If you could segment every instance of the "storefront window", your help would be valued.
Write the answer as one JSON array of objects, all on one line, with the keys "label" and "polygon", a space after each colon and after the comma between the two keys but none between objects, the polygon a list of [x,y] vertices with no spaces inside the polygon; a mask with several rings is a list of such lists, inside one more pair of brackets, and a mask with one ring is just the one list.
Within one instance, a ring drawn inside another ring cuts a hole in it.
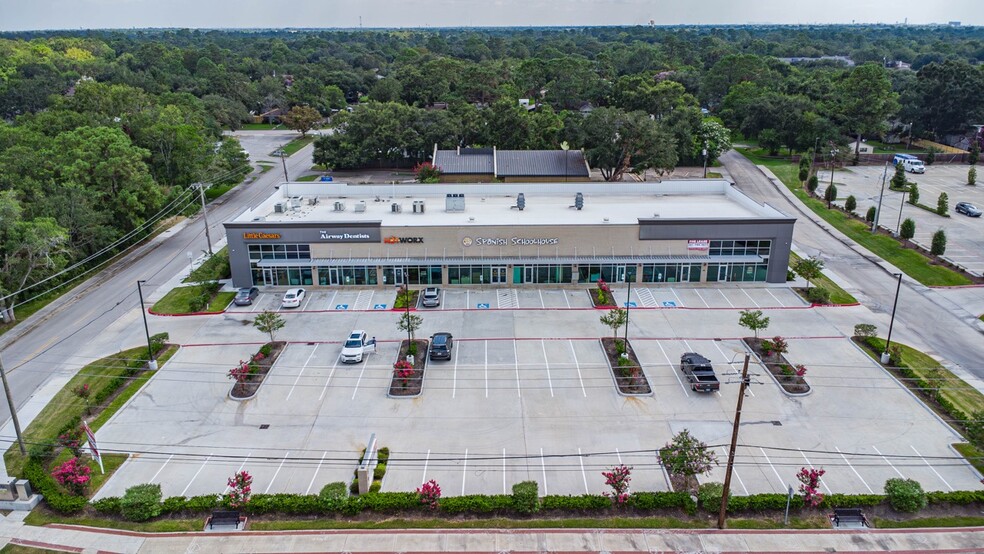
[{"label": "storefront window", "polygon": [[570,283],[572,278],[573,273],[572,266],[568,265],[549,265],[534,265],[516,266],[516,273],[520,279],[514,279],[515,283],[536,283],[547,284]]},{"label": "storefront window", "polygon": [[653,283],[672,282],[700,282],[701,264],[643,264],[643,271],[642,282]]},{"label": "storefront window", "polygon": [[458,265],[458,266],[448,266],[448,282],[453,285],[486,284],[505,284],[508,280],[507,268],[503,266],[479,265]]},{"label": "storefront window", "polygon": [[609,283],[624,282],[627,280],[634,280],[636,273],[636,267],[633,263],[628,265],[622,264],[580,264],[578,270],[578,283],[592,283],[597,282],[602,279]]}]

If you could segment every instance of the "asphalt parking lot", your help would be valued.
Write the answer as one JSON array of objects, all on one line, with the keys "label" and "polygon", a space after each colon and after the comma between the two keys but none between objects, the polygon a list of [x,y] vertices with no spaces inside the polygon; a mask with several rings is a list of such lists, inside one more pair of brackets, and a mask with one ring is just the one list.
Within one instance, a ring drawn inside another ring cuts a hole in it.
[{"label": "asphalt parking lot", "polygon": [[[912,218],[916,224],[915,241],[928,247],[933,233],[941,228],[946,231],[948,242],[945,257],[977,274],[984,274],[984,218],[972,218],[956,212],[955,207],[958,202],[969,202],[980,208],[984,208],[984,186],[968,186],[966,182],[969,166],[964,164],[944,165],[935,164],[927,167],[924,174],[906,174],[907,179],[918,184],[920,203],[935,209],[940,192],[947,192],[950,218],[946,218],[907,203],[903,204],[902,193],[889,190],[888,183],[894,173],[894,167],[889,166],[882,203],[882,214],[879,218],[879,225],[891,231],[898,230],[899,222],[900,206],[903,219]],[[854,195],[858,205],[856,213],[864,215],[870,206],[877,206],[884,170],[884,166],[858,166],[835,171],[834,181],[838,194],[837,204],[843,206],[848,195]],[[821,170],[818,174],[820,185],[818,192],[821,196],[830,182],[830,172]],[[984,176],[977,181],[984,184]]]},{"label": "asphalt parking lot", "polygon": [[[211,317],[195,335],[198,346],[185,346],[97,435],[101,449],[136,453],[96,495],[117,496],[136,483],[160,482],[165,496],[220,493],[230,475],[244,468],[254,476],[254,492],[316,493],[329,481],[351,481],[358,455],[372,432],[392,452],[383,491],[412,490],[428,479],[437,479],[446,495],[508,492],[516,481],[537,480],[541,494],[601,493],[606,489],[600,472],[620,463],[633,466],[633,490],[667,490],[669,484],[654,452],[685,427],[716,450],[722,463],[704,481],[721,481],[738,386],[736,380],[744,351],[736,310],[640,310],[633,315],[630,338],[654,391],[650,397],[623,397],[617,392],[597,337],[607,333],[598,321],[599,310],[431,310],[418,337],[443,329],[456,335],[452,360],[428,363],[422,396],[412,399],[386,397],[400,337],[393,312],[294,312],[280,338],[291,341],[253,401],[230,401],[228,369],[258,348],[257,334],[234,317]],[[975,489],[981,477],[949,448],[959,438],[846,338],[836,336],[821,310],[763,308],[773,321],[772,329],[791,337],[789,359],[807,366],[813,394],[796,398],[786,396],[771,377],[753,362],[754,383],[744,404],[734,493],[784,492],[801,466],[825,467],[825,492],[879,493],[886,479],[901,475],[919,480],[927,490]],[[719,394],[697,394],[687,388],[677,367],[680,354],[696,350],[712,360],[723,384]],[[350,328],[364,328],[381,339],[376,352],[357,365],[339,363],[340,341]],[[724,294],[733,301],[745,294],[732,289]]]},{"label": "asphalt parking lot", "polygon": [[[808,305],[799,295],[785,287],[705,287],[633,286],[630,291],[623,283],[612,286],[613,295],[623,308],[627,303],[630,308],[725,308],[748,309],[803,307]],[[586,289],[488,288],[441,288],[441,304],[434,308],[423,308],[418,297],[417,309],[423,312],[454,310],[565,309],[588,309],[593,307]],[[308,289],[304,299],[298,308],[281,309],[282,290],[265,291],[249,306],[229,306],[228,311],[232,313],[257,312],[266,310],[287,312],[392,310],[396,294],[392,289],[375,289],[346,288],[330,290]]]}]

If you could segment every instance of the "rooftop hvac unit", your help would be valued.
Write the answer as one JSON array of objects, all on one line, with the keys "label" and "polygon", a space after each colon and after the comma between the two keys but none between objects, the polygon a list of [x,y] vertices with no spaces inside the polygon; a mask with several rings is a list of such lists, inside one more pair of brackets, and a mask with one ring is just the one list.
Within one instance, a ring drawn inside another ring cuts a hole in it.
[{"label": "rooftop hvac unit", "polygon": [[398,203],[395,202],[391,204],[391,212],[394,213],[401,213],[402,211],[402,205]]},{"label": "rooftop hvac unit", "polygon": [[284,213],[284,205],[281,203],[275,203],[274,206],[274,212],[277,213]]},{"label": "rooftop hvac unit", "polygon": [[584,203],[583,194],[579,192],[576,194],[574,206],[578,211],[582,210]]},{"label": "rooftop hvac unit", "polygon": [[355,205],[354,211],[357,213],[362,213],[366,212],[366,202],[364,201],[358,201]]},{"label": "rooftop hvac unit", "polygon": [[459,193],[457,194],[450,193],[446,195],[446,212],[463,212],[465,209],[465,203],[464,194]]},{"label": "rooftop hvac unit", "polygon": [[517,208],[521,211],[525,210],[526,202],[524,194],[525,193],[518,193],[517,202]]},{"label": "rooftop hvac unit", "polygon": [[425,204],[423,200],[413,200],[413,213],[418,213],[422,214],[425,210]]},{"label": "rooftop hvac unit", "polygon": [[335,212],[340,212],[345,211],[345,205],[343,202],[337,201],[335,202],[334,203],[334,208],[333,208]]}]

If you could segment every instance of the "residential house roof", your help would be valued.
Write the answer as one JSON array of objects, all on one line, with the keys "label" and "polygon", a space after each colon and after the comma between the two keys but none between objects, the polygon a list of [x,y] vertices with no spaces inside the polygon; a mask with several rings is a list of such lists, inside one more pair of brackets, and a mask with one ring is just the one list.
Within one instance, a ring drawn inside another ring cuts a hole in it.
[{"label": "residential house roof", "polygon": [[583,154],[580,150],[504,150],[477,148],[461,148],[456,150],[435,150],[433,164],[441,169],[442,173],[447,175],[462,174],[492,174],[496,177],[588,177],[589,173]]}]

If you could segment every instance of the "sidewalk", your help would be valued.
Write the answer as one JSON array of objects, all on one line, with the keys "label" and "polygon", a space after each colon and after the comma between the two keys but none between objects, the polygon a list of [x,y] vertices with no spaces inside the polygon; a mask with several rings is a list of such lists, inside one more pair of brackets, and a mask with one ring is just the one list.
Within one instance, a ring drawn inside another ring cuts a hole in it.
[{"label": "sidewalk", "polygon": [[824,530],[731,530],[595,529],[577,530],[555,529],[515,530],[406,530],[272,531],[213,533],[142,533],[59,525],[40,527],[25,526],[11,515],[0,524],[0,543],[12,544],[72,552],[162,553],[171,552],[471,552],[477,553],[520,552],[763,552],[899,552],[969,553],[984,552],[984,528],[869,530],[861,532]]}]

